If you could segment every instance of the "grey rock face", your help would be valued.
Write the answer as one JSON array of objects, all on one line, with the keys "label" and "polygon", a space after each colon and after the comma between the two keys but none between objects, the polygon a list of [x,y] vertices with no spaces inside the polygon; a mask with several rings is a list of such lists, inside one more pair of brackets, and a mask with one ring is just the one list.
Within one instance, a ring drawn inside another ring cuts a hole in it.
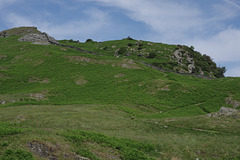
[{"label": "grey rock face", "polygon": [[178,63],[180,66],[185,66],[187,65],[183,62],[187,62],[188,73],[193,73],[193,69],[195,69],[195,63],[193,59],[193,58],[190,57],[188,52],[184,52],[184,50],[180,49],[176,50],[173,54],[174,54],[174,58]]},{"label": "grey rock face", "polygon": [[240,102],[237,101],[232,99],[233,98],[229,97],[227,99],[226,97],[225,103],[229,105],[231,105],[235,108],[238,108],[236,107],[240,106]]},{"label": "grey rock face", "polygon": [[27,34],[19,39],[18,40],[22,42],[24,41],[33,42],[36,44],[40,44],[42,43],[44,44],[53,42],[51,43],[57,43],[58,45],[57,39],[56,41],[53,37],[49,36],[45,33],[39,33],[41,34],[35,33],[37,34],[33,33],[35,34]]},{"label": "grey rock face", "polygon": [[4,32],[0,32],[0,37],[8,37],[8,36],[7,32],[3,31]]},{"label": "grey rock face", "polygon": [[50,42],[54,43],[59,44],[57,40],[47,34],[48,33],[43,32],[44,35],[45,33],[46,38],[47,36],[48,42]]},{"label": "grey rock face", "polygon": [[231,115],[239,111],[237,110],[232,108],[222,107],[221,107],[219,112],[220,112],[221,115]]},{"label": "grey rock face", "polygon": [[236,109],[232,108],[230,108],[222,106],[219,111],[220,112],[212,113],[207,114],[208,117],[223,117],[227,116],[230,117],[228,116],[232,117],[231,116],[236,119],[236,118],[239,119],[240,117],[240,111]]},{"label": "grey rock face", "polygon": [[23,41],[38,42],[48,42],[48,40],[46,36],[44,35],[46,34],[28,34],[24,36],[19,39],[19,41],[23,42]]},{"label": "grey rock face", "polygon": [[188,71],[189,73],[193,73],[193,69],[195,68],[194,64],[189,64],[188,67]]}]

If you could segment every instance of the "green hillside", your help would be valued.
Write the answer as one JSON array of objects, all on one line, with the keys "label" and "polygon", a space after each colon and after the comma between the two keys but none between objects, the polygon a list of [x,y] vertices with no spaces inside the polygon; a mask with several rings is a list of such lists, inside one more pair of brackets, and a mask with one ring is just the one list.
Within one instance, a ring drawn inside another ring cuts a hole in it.
[{"label": "green hillside", "polygon": [[144,62],[163,69],[174,71],[178,73],[192,74],[199,75],[207,77],[218,78],[224,77],[224,74],[227,68],[223,67],[217,67],[216,63],[212,61],[211,57],[205,54],[202,54],[194,50],[193,46],[189,47],[182,45],[171,45],[159,43],[155,43],[146,41],[139,40],[135,40],[129,37],[122,40],[111,41],[101,42],[96,42],[90,39],[86,40],[85,44],[78,41],[68,40],[63,40],[59,43],[69,45],[79,47],[86,50],[95,52],[100,53],[106,56],[125,57],[136,60]]},{"label": "green hillside", "polygon": [[[0,159],[81,159],[94,159],[173,159],[240,159],[240,117],[239,111],[228,115],[207,116],[207,114],[217,112],[223,106],[240,110],[240,78],[215,78],[223,76],[225,68],[218,68],[208,55],[203,55],[186,46],[165,44],[133,40],[129,38],[116,41],[96,42],[89,40],[84,43],[71,40],[65,40],[59,41],[62,45],[37,45],[30,42],[19,42],[18,40],[22,35],[15,30],[12,35],[0,38],[0,151]],[[182,53],[182,65],[173,57],[176,50]],[[189,63],[187,59],[194,60],[194,68],[190,74],[188,67]],[[164,71],[159,70],[146,64],[158,67]],[[85,50],[81,52],[74,47]],[[202,78],[195,76],[200,74]],[[91,51],[89,54],[84,51]],[[172,71],[183,74],[177,74]]]}]

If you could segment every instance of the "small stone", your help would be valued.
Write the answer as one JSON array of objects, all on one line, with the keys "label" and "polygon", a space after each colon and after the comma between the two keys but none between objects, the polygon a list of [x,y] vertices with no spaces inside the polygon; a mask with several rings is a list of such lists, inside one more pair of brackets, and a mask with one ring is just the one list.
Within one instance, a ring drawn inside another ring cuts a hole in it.
[{"label": "small stone", "polygon": [[2,105],[6,104],[7,103],[3,100],[1,101],[0,101]]}]

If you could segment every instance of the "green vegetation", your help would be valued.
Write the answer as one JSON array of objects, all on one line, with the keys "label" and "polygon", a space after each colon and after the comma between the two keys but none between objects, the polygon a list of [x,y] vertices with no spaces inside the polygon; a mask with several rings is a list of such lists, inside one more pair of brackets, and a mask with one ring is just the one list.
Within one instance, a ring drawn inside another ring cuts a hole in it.
[{"label": "green vegetation", "polygon": [[25,151],[19,150],[16,151],[9,149],[4,152],[2,157],[1,160],[33,160],[33,157],[31,153]]},{"label": "green vegetation", "polygon": [[[182,73],[186,73],[201,74],[207,77],[220,78],[224,77],[224,73],[226,72],[226,67],[217,67],[216,63],[212,61],[212,59],[208,56],[195,51],[193,46],[190,47],[178,45],[172,45],[142,41],[135,40],[130,37],[127,37],[122,40],[101,42],[95,42],[90,39],[85,42],[93,42],[95,43],[75,43],[71,41],[65,40],[60,41],[61,45],[62,44],[78,47],[87,50],[95,52],[100,53],[107,56],[119,56],[141,61],[161,68],[178,72]],[[180,53],[180,57],[182,57],[181,66],[173,54],[173,53],[177,51],[181,52]],[[195,68],[191,71],[188,70],[188,65],[191,64],[190,59],[193,59]]]},{"label": "green vegetation", "polygon": [[86,142],[95,143],[103,147],[109,147],[120,152],[118,153],[119,158],[123,159],[142,160],[140,159],[145,160],[149,159],[147,155],[144,154],[147,153],[155,153],[157,149],[153,145],[144,143],[135,142],[131,140],[125,139],[121,139],[113,137],[108,137],[104,135],[96,133],[87,132],[83,131],[69,131],[69,132],[62,135],[68,140],[76,144],[76,148],[81,148],[78,152],[82,155],[92,159],[98,159],[97,157],[90,153],[92,152],[87,150],[88,149],[82,149],[86,146]]},{"label": "green vegetation", "polygon": [[194,73],[203,72],[207,76],[220,77],[226,68],[217,67],[210,57],[194,51],[194,47],[179,46],[135,40],[130,37],[122,40],[116,41],[99,42],[91,41],[84,43],[72,40],[62,40],[60,43],[81,48],[90,51],[102,54],[102,56],[98,55],[83,53],[77,50],[55,45],[34,45],[29,42],[18,42],[17,39],[21,36],[12,36],[5,38],[0,38],[0,54],[0,160],[11,159],[76,159],[82,157],[93,159],[194,159],[240,159],[240,123],[238,115],[226,116],[208,117],[207,113],[218,112],[221,106],[233,107],[233,103],[226,103],[226,99],[230,97],[233,102],[240,102],[240,78],[199,79],[194,76],[189,76],[166,72],[161,72],[136,61],[137,60],[167,69],[176,70],[179,65],[175,60],[169,58],[175,51],[179,50],[194,59],[196,66]]},{"label": "green vegetation", "polygon": [[3,137],[7,135],[12,135],[16,134],[21,133],[21,129],[17,128],[12,124],[4,123],[0,122],[0,137]]}]

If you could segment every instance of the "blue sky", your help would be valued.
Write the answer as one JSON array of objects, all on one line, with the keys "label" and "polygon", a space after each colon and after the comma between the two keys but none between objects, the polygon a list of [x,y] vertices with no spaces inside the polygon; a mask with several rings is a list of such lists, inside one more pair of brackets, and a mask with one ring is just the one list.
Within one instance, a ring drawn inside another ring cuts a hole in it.
[{"label": "blue sky", "polygon": [[135,39],[174,44],[182,44],[190,46],[193,45],[197,51],[211,56],[218,66],[227,66],[226,76],[236,76],[240,77],[240,0],[154,0],[40,0],[0,0],[0,31],[14,27],[25,26],[36,26],[40,30],[46,32],[57,39],[71,39],[83,41],[89,38],[99,41],[113,40],[120,39],[130,36]]}]

